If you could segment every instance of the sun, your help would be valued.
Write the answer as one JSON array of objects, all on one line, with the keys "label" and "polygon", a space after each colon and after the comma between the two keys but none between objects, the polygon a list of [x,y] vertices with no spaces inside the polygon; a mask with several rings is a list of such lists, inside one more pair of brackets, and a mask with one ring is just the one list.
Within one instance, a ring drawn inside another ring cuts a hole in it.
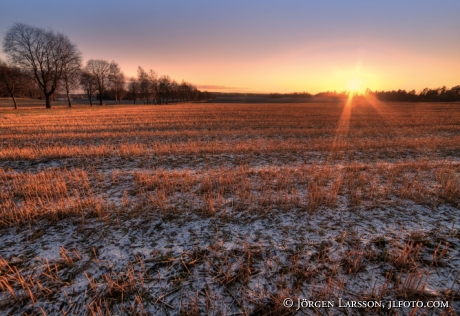
[{"label": "sun", "polygon": [[346,88],[348,92],[354,94],[362,92],[362,80],[361,80],[357,78],[352,78],[354,79],[349,79]]}]

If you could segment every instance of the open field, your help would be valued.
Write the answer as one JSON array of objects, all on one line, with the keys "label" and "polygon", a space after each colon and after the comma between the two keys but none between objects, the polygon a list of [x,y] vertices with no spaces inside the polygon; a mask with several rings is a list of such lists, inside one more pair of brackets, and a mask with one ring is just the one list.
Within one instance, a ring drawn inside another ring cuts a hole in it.
[{"label": "open field", "polygon": [[[346,105],[338,103],[248,104],[190,104],[154,106],[76,106],[72,108],[0,110],[0,314],[11,315],[162,315],[283,315],[296,314],[298,298],[335,301],[335,308],[301,308],[297,314],[340,315],[358,314],[393,315],[419,314],[454,315],[460,308],[460,107],[459,103],[389,103],[360,99]],[[448,307],[436,309],[417,307],[351,309],[337,306],[339,297],[345,301],[362,300],[388,301],[413,300],[448,302]],[[284,298],[294,299],[294,307],[290,309],[283,306]]]}]

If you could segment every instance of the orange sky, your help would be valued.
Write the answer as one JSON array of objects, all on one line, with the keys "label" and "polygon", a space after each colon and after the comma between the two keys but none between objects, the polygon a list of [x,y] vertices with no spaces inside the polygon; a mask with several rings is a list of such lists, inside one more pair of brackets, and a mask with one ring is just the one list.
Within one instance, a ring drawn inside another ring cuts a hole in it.
[{"label": "orange sky", "polygon": [[22,0],[0,3],[0,37],[15,22],[21,22],[62,32],[78,45],[85,59],[103,59],[117,61],[126,75],[135,77],[138,66],[156,71],[159,75],[166,74],[179,81],[184,79],[205,90],[216,91],[263,92],[305,92],[315,93],[328,90],[346,91],[351,82],[359,82],[361,89],[369,88],[375,90],[436,88],[444,85],[449,88],[460,84],[460,18],[460,0],[424,3],[414,0],[341,1],[337,0],[284,2],[267,0],[250,2],[244,1],[220,2],[204,0],[190,1],[111,1],[105,0],[95,3],[88,0],[66,3],[56,0],[50,0],[47,8],[33,0]]}]

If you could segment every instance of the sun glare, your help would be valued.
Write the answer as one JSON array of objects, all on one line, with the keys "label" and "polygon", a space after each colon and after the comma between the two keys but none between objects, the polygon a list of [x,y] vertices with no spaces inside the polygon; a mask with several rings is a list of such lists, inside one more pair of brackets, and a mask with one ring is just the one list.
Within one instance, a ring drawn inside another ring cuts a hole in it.
[{"label": "sun glare", "polygon": [[347,87],[348,88],[346,88],[349,93],[358,93],[362,92],[362,80],[356,79],[358,78],[354,78],[349,80],[348,79]]}]

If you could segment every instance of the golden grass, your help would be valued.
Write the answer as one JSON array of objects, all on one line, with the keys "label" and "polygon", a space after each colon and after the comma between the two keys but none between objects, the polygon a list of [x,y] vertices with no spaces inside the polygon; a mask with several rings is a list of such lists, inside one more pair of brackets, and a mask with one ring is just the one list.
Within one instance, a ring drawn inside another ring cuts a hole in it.
[{"label": "golden grass", "polygon": [[460,138],[458,105],[396,104],[377,111],[371,106],[358,105],[348,110],[347,128],[342,128],[341,106],[332,104],[281,105],[185,105],[154,107],[93,108],[82,110],[55,109],[48,112],[35,110],[2,111],[1,120],[2,141],[0,153],[0,159],[31,159],[83,157],[105,157],[110,156],[129,157],[210,154],[253,154],[292,153],[343,151],[347,156],[361,153],[367,156],[399,154],[409,151],[425,155],[435,154],[439,150],[458,154]]},{"label": "golden grass", "polygon": [[[332,210],[338,214],[344,209],[361,214],[364,218],[374,210],[399,209],[406,205],[423,205],[435,210],[439,206],[449,205],[458,208],[460,203],[460,113],[458,104],[401,104],[364,103],[360,101],[347,108],[339,104],[187,104],[169,106],[135,106],[0,110],[0,228],[10,231],[40,223],[57,223],[67,218],[85,223],[91,217],[103,218],[107,230],[124,221],[149,223],[149,219],[163,219],[162,223],[191,214],[204,220],[240,221],[240,214],[268,218],[292,212],[309,216]],[[147,315],[146,308],[159,305],[164,312],[180,307],[180,314],[189,315],[217,312],[228,303],[243,314],[276,312],[281,314],[289,312],[282,306],[283,298],[303,295],[302,290],[307,284],[312,298],[327,299],[341,297],[348,282],[368,271],[369,266],[390,267],[386,281],[358,294],[377,299],[387,298],[392,292],[405,299],[426,297],[428,280],[421,267],[431,270],[444,266],[452,250],[452,242],[414,232],[408,239],[382,236],[365,245],[352,230],[340,230],[334,240],[321,240],[311,245],[307,256],[305,238],[299,247],[279,245],[277,249],[285,249],[288,265],[272,255],[273,245],[243,242],[240,248],[227,249],[217,230],[214,240],[178,254],[153,249],[150,258],[137,257],[127,265],[94,276],[84,271],[91,265],[102,269],[105,260],[98,261],[95,247],[89,254],[59,245],[58,260],[50,261],[44,259],[33,267],[27,266],[27,258],[18,263],[13,257],[0,259],[0,290],[5,305],[0,310],[50,300],[64,287],[71,287],[73,278],[84,274],[87,286],[78,307],[69,295],[62,311],[104,316],[116,311],[126,314]],[[261,276],[276,285],[277,292],[253,286]],[[199,272],[207,276],[204,289],[199,291],[186,283],[193,283]],[[38,228],[25,239],[29,242],[39,241],[44,231]],[[172,306],[167,297],[180,291],[179,306]],[[323,237],[328,228],[302,225]],[[154,283],[159,290],[153,294],[148,284]],[[458,238],[452,223],[452,237]],[[331,251],[334,241],[337,253]]]},{"label": "golden grass", "polygon": [[[111,177],[105,177],[102,173],[89,174],[81,169],[68,170],[55,168],[45,169],[34,174],[29,172],[23,173],[0,170],[0,178],[3,188],[0,197],[0,223],[4,225],[22,224],[38,218],[47,218],[57,220],[67,215],[80,216],[103,216],[117,207],[106,200],[105,189],[121,186],[135,197],[135,201],[130,201],[125,191],[118,208],[130,209],[141,208],[147,210],[156,209],[163,212],[179,209],[186,210],[201,210],[203,214],[211,215],[229,206],[237,210],[264,212],[270,209],[315,211],[323,207],[337,207],[339,200],[347,202],[349,208],[363,206],[374,208],[392,205],[408,200],[425,205],[434,206],[444,203],[458,203],[460,183],[457,173],[460,163],[431,162],[417,161],[395,163],[391,165],[381,164],[352,164],[346,167],[326,164],[305,165],[297,167],[270,167],[253,170],[246,167],[234,168],[207,169],[205,174],[197,173],[192,169],[185,169],[178,171],[159,169],[151,171],[113,172]],[[119,182],[124,174],[130,176],[129,181]]]},{"label": "golden grass", "polygon": [[[60,219],[67,214],[85,217],[89,215],[105,216],[115,206],[107,200],[106,189],[118,187],[135,195],[134,204],[127,199],[120,205],[136,205],[137,210],[154,207],[161,210],[196,209],[209,216],[229,206],[235,210],[243,209],[266,212],[271,209],[302,209],[313,211],[323,207],[334,207],[345,202],[350,207],[381,207],[404,199],[427,205],[447,203],[458,205],[460,194],[459,163],[452,160],[460,151],[460,112],[457,104],[383,104],[377,110],[372,106],[357,103],[350,108],[335,104],[229,105],[193,105],[128,107],[5,111],[0,112],[2,137],[0,155],[5,167],[20,159],[25,164],[36,161],[45,163],[39,172],[16,171],[0,169],[0,215],[2,225],[21,224],[40,218]],[[47,161],[68,161],[79,167],[46,168]],[[95,169],[94,165],[111,170],[111,178]],[[123,172],[128,179],[119,184],[118,179]],[[275,165],[266,162],[276,158]]]}]

